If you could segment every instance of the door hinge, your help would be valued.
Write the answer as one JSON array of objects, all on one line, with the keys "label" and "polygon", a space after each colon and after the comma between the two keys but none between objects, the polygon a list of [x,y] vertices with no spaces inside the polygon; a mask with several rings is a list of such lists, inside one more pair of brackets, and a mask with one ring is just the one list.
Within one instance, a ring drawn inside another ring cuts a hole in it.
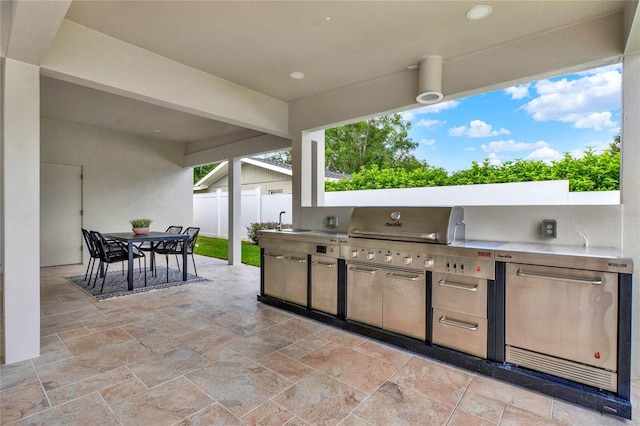
[{"label": "door hinge", "polygon": [[83,214],[83,210],[81,210],[80,213],[81,217]]}]

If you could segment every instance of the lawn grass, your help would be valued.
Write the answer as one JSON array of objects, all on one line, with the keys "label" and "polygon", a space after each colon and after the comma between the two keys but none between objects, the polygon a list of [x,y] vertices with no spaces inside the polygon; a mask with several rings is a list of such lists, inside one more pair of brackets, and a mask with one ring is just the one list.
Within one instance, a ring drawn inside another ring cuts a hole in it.
[{"label": "lawn grass", "polygon": [[[193,251],[197,254],[222,259],[228,259],[228,240],[219,238],[208,237],[199,235],[197,239],[197,245]],[[260,247],[247,241],[242,241],[241,254],[241,262],[253,266],[259,267],[261,262],[260,257]]]}]

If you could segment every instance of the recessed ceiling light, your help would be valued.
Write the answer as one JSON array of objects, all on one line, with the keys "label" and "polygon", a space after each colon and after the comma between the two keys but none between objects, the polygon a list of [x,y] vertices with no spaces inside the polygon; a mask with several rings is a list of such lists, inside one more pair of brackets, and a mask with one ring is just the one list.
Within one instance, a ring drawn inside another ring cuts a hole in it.
[{"label": "recessed ceiling light", "polygon": [[305,78],[305,74],[302,72],[293,72],[288,75],[293,79],[299,80]]},{"label": "recessed ceiling light", "polygon": [[490,15],[492,11],[492,7],[488,5],[476,5],[467,11],[466,18],[470,20],[479,20],[485,18]]},{"label": "recessed ceiling light", "polygon": [[157,133],[161,133],[163,131],[160,129],[154,129],[153,131]]}]

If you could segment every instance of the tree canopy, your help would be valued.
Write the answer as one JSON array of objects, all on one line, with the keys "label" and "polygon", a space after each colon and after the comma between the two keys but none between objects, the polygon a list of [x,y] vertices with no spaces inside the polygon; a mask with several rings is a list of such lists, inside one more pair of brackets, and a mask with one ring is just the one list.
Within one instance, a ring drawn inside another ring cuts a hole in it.
[{"label": "tree canopy", "polygon": [[351,174],[360,170],[363,166],[370,167],[376,166],[381,169],[394,168],[400,168],[411,170],[425,166],[424,162],[419,161],[412,153],[419,145],[408,137],[408,132],[411,127],[411,123],[403,120],[400,114],[394,114],[370,119],[325,130],[325,164],[327,169],[332,171]]}]

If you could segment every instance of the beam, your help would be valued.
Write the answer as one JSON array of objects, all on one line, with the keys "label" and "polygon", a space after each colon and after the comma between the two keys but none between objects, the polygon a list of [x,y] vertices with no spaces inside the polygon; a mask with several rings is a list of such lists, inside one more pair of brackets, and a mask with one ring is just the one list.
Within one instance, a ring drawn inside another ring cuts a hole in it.
[{"label": "beam", "polygon": [[231,157],[249,157],[255,155],[291,148],[291,139],[265,134],[258,136],[208,149],[184,155],[184,167],[193,167],[223,161]]},{"label": "beam", "polygon": [[42,64],[42,74],[54,78],[184,112],[279,136],[288,136],[288,104],[250,89],[179,63],[72,22],[65,20]]}]

